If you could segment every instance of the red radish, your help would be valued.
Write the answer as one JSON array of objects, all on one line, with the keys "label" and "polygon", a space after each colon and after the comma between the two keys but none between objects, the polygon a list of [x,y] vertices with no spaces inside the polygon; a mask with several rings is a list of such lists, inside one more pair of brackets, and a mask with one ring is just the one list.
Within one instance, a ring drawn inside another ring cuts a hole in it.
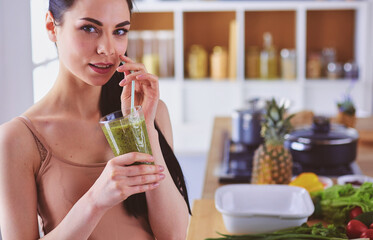
[{"label": "red radish", "polygon": [[353,219],[349,221],[346,227],[346,232],[348,237],[351,238],[357,238],[361,237],[362,233],[366,232],[368,229],[366,225],[358,220]]},{"label": "red radish", "polygon": [[352,219],[353,219],[362,213],[362,211],[361,207],[357,206],[352,209],[351,210],[349,214],[350,221]]},{"label": "red radish", "polygon": [[373,229],[369,229],[367,230],[360,235],[360,238],[370,238],[368,239],[373,240]]}]

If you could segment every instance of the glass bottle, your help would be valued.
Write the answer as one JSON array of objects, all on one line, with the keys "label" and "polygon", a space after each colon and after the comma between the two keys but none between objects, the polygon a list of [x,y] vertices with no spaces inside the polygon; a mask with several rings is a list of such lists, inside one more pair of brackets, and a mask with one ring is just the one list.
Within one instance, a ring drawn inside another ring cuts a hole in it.
[{"label": "glass bottle", "polygon": [[168,77],[173,77],[174,75],[174,32],[170,30],[161,30],[156,33],[158,41],[159,61],[159,77],[167,78]]},{"label": "glass bottle", "polygon": [[159,59],[157,41],[156,36],[154,31],[147,30],[141,32],[141,37],[143,41],[143,51],[142,62],[145,66],[148,72],[157,76],[159,75]]},{"label": "glass bottle", "polygon": [[273,79],[278,77],[277,62],[277,51],[272,42],[272,37],[271,33],[267,32],[266,31],[263,35],[264,45],[260,55],[260,77],[263,79]]}]

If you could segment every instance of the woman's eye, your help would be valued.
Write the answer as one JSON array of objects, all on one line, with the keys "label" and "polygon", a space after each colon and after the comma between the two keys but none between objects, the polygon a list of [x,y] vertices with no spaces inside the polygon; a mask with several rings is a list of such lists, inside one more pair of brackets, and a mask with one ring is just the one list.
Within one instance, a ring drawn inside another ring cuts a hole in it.
[{"label": "woman's eye", "polygon": [[82,30],[89,33],[96,33],[98,32],[96,28],[94,26],[88,25],[84,25],[86,26],[81,27],[81,31]]},{"label": "woman's eye", "polygon": [[126,29],[117,29],[114,31],[114,35],[117,35],[122,36],[127,34],[128,32],[128,30]]}]

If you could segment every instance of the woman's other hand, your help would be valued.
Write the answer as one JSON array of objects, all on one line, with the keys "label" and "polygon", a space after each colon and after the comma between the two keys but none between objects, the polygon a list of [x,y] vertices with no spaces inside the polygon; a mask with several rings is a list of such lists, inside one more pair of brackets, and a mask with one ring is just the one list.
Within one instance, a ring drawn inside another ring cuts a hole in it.
[{"label": "woman's other hand", "polygon": [[150,165],[146,164],[134,165],[130,165],[136,162],[154,162],[152,155],[136,152],[126,153],[110,160],[107,164],[103,172],[90,189],[88,193],[95,206],[101,209],[108,209],[119,203],[134,194],[148,191],[154,189],[159,186],[160,181],[164,179],[165,175],[162,173],[164,169],[161,165]]},{"label": "woman's other hand", "polygon": [[125,78],[119,83],[123,88],[121,98],[122,110],[130,107],[131,101],[131,95],[132,81],[135,81],[135,93],[134,106],[141,105],[143,110],[146,122],[148,126],[153,126],[154,122],[155,117],[157,109],[159,98],[159,88],[158,77],[154,75],[147,72],[144,65],[141,63],[136,63],[128,57],[124,56],[120,56],[120,59],[126,63],[116,69],[119,72],[124,72]]}]

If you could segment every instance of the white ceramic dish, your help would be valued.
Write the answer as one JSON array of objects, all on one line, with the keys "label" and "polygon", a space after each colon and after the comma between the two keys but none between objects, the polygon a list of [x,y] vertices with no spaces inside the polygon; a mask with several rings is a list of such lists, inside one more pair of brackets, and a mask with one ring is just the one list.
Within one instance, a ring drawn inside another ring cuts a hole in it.
[{"label": "white ceramic dish", "polygon": [[333,186],[333,182],[331,178],[323,176],[318,176],[319,181],[324,185],[324,189],[325,189],[329,187]]},{"label": "white ceramic dish", "polygon": [[[343,185],[349,183],[351,183],[353,186],[358,187],[362,184],[362,183],[366,182],[373,182],[373,178],[363,175],[344,175],[337,178],[337,182],[339,185]],[[353,184],[357,182],[361,183],[361,184]]]},{"label": "white ceramic dish", "polygon": [[307,221],[307,218],[314,212],[314,206],[308,192],[303,188],[285,185],[266,185],[244,184],[230,184],[218,188],[215,193],[215,206],[218,211],[222,213],[225,226],[229,232],[236,234],[259,233],[269,232],[290,227],[298,226]]}]

